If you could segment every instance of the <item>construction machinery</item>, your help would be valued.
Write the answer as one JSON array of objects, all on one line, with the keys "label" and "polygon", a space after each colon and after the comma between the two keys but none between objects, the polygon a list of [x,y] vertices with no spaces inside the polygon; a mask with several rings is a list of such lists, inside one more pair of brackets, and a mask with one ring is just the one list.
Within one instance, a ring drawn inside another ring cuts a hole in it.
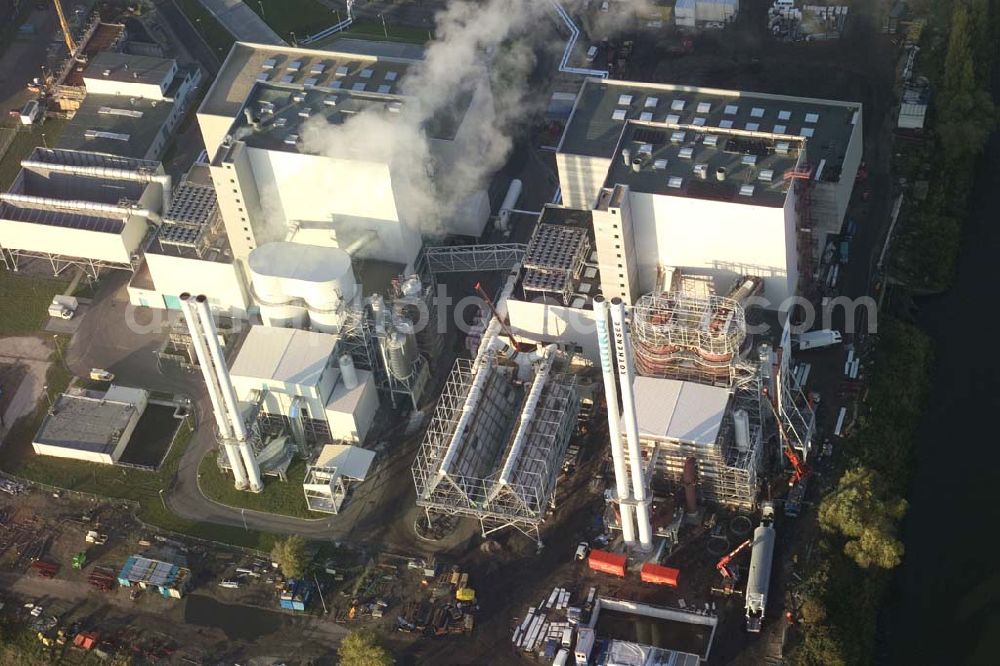
[{"label": "construction machinery", "polygon": [[71,58],[76,51],[77,45],[72,36],[71,32],[62,4],[60,0],[53,0],[59,21],[61,29],[63,33],[65,42]]},{"label": "construction machinery", "polygon": [[480,281],[474,285],[474,289],[479,297],[486,303],[491,313],[499,322],[503,332],[510,342],[512,349],[516,351],[520,350],[519,345],[509,325],[504,318],[500,316],[492,300],[482,287]]},{"label": "construction machinery", "polygon": [[747,539],[734,548],[732,551],[720,558],[716,564],[716,568],[719,572],[724,580],[722,591],[726,594],[730,594],[734,583],[738,581],[739,576],[737,571],[729,566],[732,560],[741,552],[752,544],[752,539]]}]

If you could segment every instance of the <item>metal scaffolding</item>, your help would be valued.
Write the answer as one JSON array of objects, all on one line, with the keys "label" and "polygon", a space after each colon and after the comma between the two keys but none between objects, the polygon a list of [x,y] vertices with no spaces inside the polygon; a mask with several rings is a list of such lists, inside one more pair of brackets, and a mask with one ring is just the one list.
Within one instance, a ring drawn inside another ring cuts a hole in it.
[{"label": "metal scaffolding", "polygon": [[558,372],[554,366],[564,362],[552,352],[539,359],[532,368],[534,376],[524,383],[517,379],[518,367],[494,350],[485,349],[475,362],[459,359],[450,374],[412,468],[418,506],[424,507],[430,521],[432,514],[468,516],[480,521],[483,536],[510,526],[538,540],[540,525],[553,502],[555,486],[579,409],[574,377]]},{"label": "metal scaffolding", "polygon": [[524,256],[527,247],[523,244],[509,243],[503,244],[452,246],[424,247],[417,260],[418,272],[434,274],[457,272],[475,272],[508,271],[520,264]]}]

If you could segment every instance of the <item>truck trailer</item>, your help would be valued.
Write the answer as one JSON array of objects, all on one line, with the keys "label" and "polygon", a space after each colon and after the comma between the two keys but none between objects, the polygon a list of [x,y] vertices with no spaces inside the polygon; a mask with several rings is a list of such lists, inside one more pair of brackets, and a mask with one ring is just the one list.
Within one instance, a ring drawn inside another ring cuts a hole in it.
[{"label": "truck trailer", "polygon": [[748,632],[760,633],[764,616],[771,573],[775,540],[775,531],[773,527],[774,507],[770,502],[764,502],[762,509],[762,520],[760,525],[755,529],[752,542],[751,559],[745,596],[746,626]]},{"label": "truck trailer", "polygon": [[811,331],[800,334],[797,339],[797,346],[800,351],[804,350],[820,348],[833,345],[838,344],[842,341],[842,334],[838,331],[830,329],[821,329],[823,330]]}]

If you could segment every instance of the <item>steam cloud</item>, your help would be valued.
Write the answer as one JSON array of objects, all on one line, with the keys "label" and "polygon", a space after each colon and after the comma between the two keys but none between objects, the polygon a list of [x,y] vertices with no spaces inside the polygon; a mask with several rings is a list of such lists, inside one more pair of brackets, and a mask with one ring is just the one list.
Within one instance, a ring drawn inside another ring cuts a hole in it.
[{"label": "steam cloud", "polygon": [[[545,16],[546,3],[529,0],[490,0],[482,4],[455,0],[437,16],[437,39],[426,48],[424,60],[410,66],[400,85],[406,99],[400,112],[394,113],[373,106],[339,124],[330,124],[320,117],[303,126],[302,141],[307,151],[328,155],[360,158],[389,164],[400,209],[428,235],[443,232],[441,217],[454,213],[471,194],[484,187],[491,173],[503,164],[511,148],[513,129],[525,116],[527,78],[535,64],[535,47],[529,29],[532,23]],[[442,152],[450,150],[427,136],[426,127],[445,119],[467,103],[472,90],[479,91],[464,116],[460,149],[448,158],[448,173],[441,172]]]}]

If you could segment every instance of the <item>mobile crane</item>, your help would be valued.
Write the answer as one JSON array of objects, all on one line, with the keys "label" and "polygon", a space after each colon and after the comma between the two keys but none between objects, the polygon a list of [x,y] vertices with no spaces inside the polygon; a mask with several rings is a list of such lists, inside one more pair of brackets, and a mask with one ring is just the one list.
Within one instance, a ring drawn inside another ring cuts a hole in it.
[{"label": "mobile crane", "polygon": [[733,590],[733,585],[738,579],[738,574],[736,570],[731,570],[729,567],[730,562],[741,552],[752,544],[752,539],[747,539],[741,543],[729,553],[718,560],[716,567],[723,579],[723,587],[721,591],[725,594],[731,594]]}]

